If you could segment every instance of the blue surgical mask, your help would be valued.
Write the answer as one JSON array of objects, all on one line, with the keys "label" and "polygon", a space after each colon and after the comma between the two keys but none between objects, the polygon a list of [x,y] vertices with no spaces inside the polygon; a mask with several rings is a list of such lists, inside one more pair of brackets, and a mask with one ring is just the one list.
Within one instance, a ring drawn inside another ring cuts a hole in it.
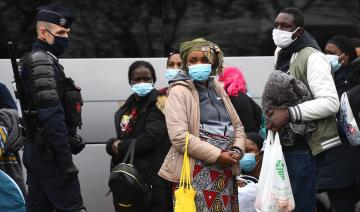
[{"label": "blue surgical mask", "polygon": [[151,92],[154,88],[152,83],[139,83],[137,84],[133,84],[132,87],[132,91],[136,93],[137,95],[142,97],[145,96]]},{"label": "blue surgical mask", "polygon": [[245,153],[243,158],[240,160],[240,164],[241,170],[247,173],[248,173],[253,170],[256,166],[256,162],[255,155],[254,153]]},{"label": "blue surgical mask", "polygon": [[197,65],[192,65],[188,66],[189,71],[189,75],[191,79],[195,81],[199,81],[201,82],[206,81],[209,77],[211,73],[211,64],[195,64]]},{"label": "blue surgical mask", "polygon": [[329,60],[331,65],[332,71],[332,73],[336,73],[334,72],[338,71],[342,64],[340,63],[339,62],[339,56],[335,55],[327,54],[326,56]]},{"label": "blue surgical mask", "polygon": [[180,70],[181,69],[166,69],[165,76],[168,81],[174,79],[177,74]]}]

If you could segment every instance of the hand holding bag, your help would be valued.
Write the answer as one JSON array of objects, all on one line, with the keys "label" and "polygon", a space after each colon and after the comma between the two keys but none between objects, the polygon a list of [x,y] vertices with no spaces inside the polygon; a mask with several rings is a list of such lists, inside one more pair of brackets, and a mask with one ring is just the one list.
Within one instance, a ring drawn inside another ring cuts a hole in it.
[{"label": "hand holding bag", "polygon": [[146,208],[151,204],[152,198],[152,194],[150,186],[144,181],[139,172],[134,166],[134,160],[136,140],[133,140],[122,162],[113,168],[110,175],[108,184],[113,195],[114,203],[116,211],[132,211],[141,205],[141,207]]},{"label": "hand holding bag", "polygon": [[179,188],[175,191],[175,212],[196,212],[196,208],[194,199],[196,194],[196,192],[193,188],[190,181],[190,162],[188,154],[188,153],[189,132],[186,137],[186,142],[184,156],[181,175],[180,178]]},{"label": "hand holding bag", "polygon": [[262,212],[275,212],[292,211],[295,207],[295,203],[291,187],[287,169],[280,142],[280,139],[278,133],[275,134],[275,141],[273,137],[273,132],[269,131],[265,146],[265,149],[263,162],[259,180],[258,191],[255,202],[255,207]]}]

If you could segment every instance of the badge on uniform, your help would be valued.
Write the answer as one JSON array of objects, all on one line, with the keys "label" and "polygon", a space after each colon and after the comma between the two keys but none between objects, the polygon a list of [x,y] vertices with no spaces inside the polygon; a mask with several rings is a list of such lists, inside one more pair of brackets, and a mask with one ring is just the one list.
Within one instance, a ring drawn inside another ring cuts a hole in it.
[{"label": "badge on uniform", "polygon": [[66,19],[64,18],[60,18],[59,22],[60,26],[64,26],[66,23]]}]

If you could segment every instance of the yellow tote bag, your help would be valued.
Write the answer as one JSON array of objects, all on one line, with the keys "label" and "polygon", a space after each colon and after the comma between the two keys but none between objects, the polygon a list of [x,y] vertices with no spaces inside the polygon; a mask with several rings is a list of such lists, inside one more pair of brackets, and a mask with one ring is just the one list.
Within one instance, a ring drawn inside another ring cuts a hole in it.
[{"label": "yellow tote bag", "polygon": [[193,188],[190,181],[190,162],[188,154],[188,153],[189,132],[186,137],[186,143],[183,162],[181,175],[180,178],[179,188],[175,191],[175,212],[196,212],[196,208],[194,199],[196,194],[196,192]]}]

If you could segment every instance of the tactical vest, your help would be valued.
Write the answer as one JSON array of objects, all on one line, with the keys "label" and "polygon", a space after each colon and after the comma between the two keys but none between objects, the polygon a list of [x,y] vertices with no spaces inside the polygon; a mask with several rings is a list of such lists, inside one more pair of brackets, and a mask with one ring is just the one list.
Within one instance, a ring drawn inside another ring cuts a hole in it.
[{"label": "tactical vest", "polygon": [[[53,59],[55,76],[59,98],[59,100],[64,110],[65,117],[65,121],[68,128],[70,134],[75,134],[78,127],[81,128],[82,124],[82,117],[81,115],[83,102],[81,94],[81,89],[77,86],[71,78],[67,78],[65,75],[63,66],[54,58]],[[30,61],[30,57],[31,53],[26,53],[21,59],[19,63],[21,72],[22,83],[24,88],[29,88],[29,81],[28,64]],[[25,111],[28,111],[29,120],[36,125],[39,124],[34,120],[30,120],[34,118],[31,114],[38,110],[35,104],[31,93],[21,94],[25,96],[25,106],[21,105],[23,106]]]},{"label": "tactical vest", "polygon": [[81,128],[82,124],[82,117],[81,115],[83,102],[81,92],[81,88],[76,85],[74,81],[70,78],[67,78],[65,75],[63,66],[57,61],[55,61],[54,65],[58,67],[59,72],[58,85],[61,85],[59,86],[58,86],[60,101],[64,109],[65,115],[65,119],[66,123],[69,128],[77,128],[77,127]]}]

